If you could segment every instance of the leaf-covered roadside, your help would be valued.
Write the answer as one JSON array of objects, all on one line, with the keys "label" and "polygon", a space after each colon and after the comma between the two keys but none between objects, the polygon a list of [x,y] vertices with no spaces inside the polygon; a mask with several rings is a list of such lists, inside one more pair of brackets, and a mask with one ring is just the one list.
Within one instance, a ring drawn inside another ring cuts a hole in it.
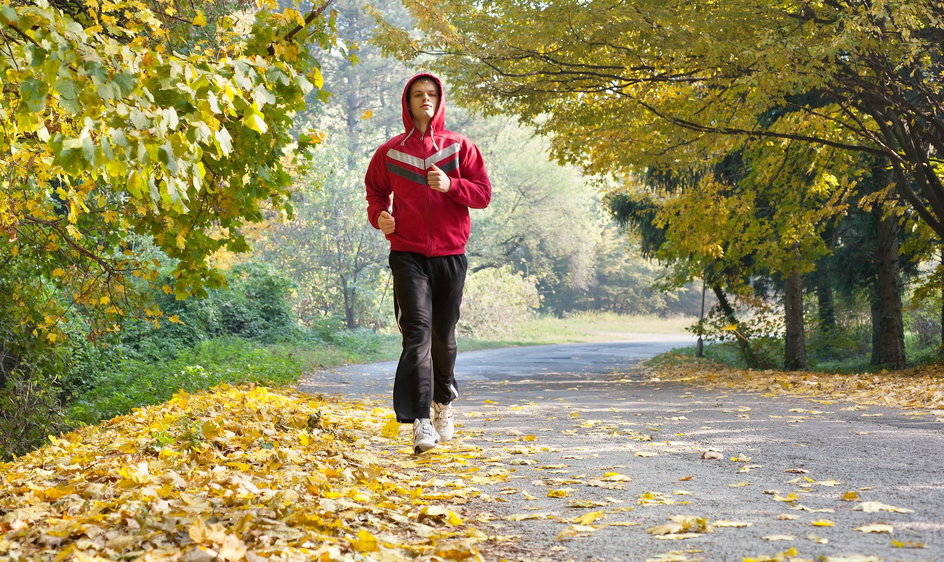
[{"label": "leaf-covered roadside", "polygon": [[475,544],[487,537],[438,501],[471,493],[459,477],[445,491],[424,480],[421,462],[390,446],[399,428],[386,409],[369,403],[303,395],[294,391],[249,385],[223,386],[196,394],[178,393],[167,403],[142,409],[50,440],[50,444],[0,468],[0,557],[7,559],[261,560],[266,559],[309,560],[426,558],[463,559],[479,557]]},{"label": "leaf-covered roadside", "polygon": [[844,374],[797,371],[755,370],[731,368],[708,360],[698,360],[675,353],[669,353],[649,362],[646,368],[651,382],[673,381],[710,387],[762,393],[769,396],[787,394],[851,401],[858,404],[878,405],[911,409],[920,408],[939,410],[939,414],[944,416],[944,365],[925,365],[893,372]]}]

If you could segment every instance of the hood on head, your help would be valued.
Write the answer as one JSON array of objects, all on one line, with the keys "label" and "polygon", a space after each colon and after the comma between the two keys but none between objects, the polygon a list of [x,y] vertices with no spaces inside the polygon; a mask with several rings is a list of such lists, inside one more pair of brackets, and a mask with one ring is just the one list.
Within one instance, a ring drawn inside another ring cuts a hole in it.
[{"label": "hood on head", "polygon": [[408,96],[411,85],[420,78],[428,78],[435,82],[439,91],[440,97],[439,104],[430,123],[430,130],[434,132],[443,130],[445,123],[445,92],[441,80],[437,77],[428,73],[420,73],[408,80],[404,88],[402,96],[402,115],[405,132],[409,133],[415,126],[409,108],[409,103]]}]

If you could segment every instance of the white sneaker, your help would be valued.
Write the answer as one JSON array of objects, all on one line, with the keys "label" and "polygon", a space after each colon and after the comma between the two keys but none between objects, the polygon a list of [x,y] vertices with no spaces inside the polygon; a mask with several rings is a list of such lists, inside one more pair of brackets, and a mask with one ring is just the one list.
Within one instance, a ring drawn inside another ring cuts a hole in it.
[{"label": "white sneaker", "polygon": [[454,414],[451,404],[442,404],[435,402],[433,404],[433,411],[434,417],[433,422],[435,429],[438,433],[442,441],[447,441],[453,437],[454,433]]},{"label": "white sneaker", "polygon": [[422,418],[414,421],[413,425],[414,441],[414,452],[418,454],[429,450],[436,446],[439,441],[439,436],[433,426],[429,418]]}]

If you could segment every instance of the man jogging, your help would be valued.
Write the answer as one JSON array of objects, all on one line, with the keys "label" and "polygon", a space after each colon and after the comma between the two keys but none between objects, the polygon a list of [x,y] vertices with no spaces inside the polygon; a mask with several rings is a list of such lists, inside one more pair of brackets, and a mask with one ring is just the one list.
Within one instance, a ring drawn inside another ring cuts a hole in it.
[{"label": "man jogging", "polygon": [[456,353],[455,327],[458,320],[467,266],[465,248],[470,232],[469,208],[483,209],[490,203],[491,187],[480,152],[474,144],[463,136],[445,129],[445,96],[440,79],[430,74],[419,74],[408,81],[402,95],[402,112],[405,131],[380,146],[374,154],[365,177],[368,220],[390,240],[389,263],[393,277],[395,314],[402,337],[402,350],[395,377],[393,400],[397,422],[413,424],[415,453],[421,453],[452,437],[454,424],[451,404],[458,396],[454,372]]}]

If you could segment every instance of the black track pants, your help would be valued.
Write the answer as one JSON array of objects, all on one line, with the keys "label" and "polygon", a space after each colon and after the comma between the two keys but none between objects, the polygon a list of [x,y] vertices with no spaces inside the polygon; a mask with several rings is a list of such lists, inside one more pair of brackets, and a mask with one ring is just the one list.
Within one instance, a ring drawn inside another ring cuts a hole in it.
[{"label": "black track pants", "polygon": [[393,279],[395,313],[402,338],[402,351],[396,373],[394,388],[394,409],[398,422],[410,423],[419,418],[429,418],[431,402],[448,403],[458,397],[454,371],[456,348],[455,327],[458,321],[467,266],[465,255],[426,257],[418,253],[392,251],[389,258]]}]

